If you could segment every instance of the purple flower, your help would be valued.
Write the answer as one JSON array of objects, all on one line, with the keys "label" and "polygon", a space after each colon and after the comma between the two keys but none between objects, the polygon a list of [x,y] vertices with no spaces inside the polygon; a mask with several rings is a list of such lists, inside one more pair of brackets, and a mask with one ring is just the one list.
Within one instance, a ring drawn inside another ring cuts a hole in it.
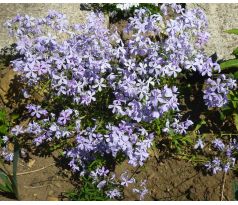
[{"label": "purple flower", "polygon": [[222,170],[221,163],[221,162],[216,156],[212,161],[205,164],[204,166],[205,166],[207,170],[212,172],[212,174],[216,174],[220,171]]},{"label": "purple flower", "polygon": [[82,95],[82,98],[81,103],[85,105],[89,105],[92,101],[96,101],[96,100],[95,96],[94,98],[95,92],[87,91],[86,93]]},{"label": "purple flower", "polygon": [[97,188],[100,189],[101,189],[106,185],[107,181],[106,180],[102,180],[102,181],[98,183]]},{"label": "purple flower", "polygon": [[70,109],[68,109],[61,111],[60,116],[57,121],[60,125],[65,125],[67,122],[68,121],[70,120],[70,117],[73,112],[73,110],[69,108]]},{"label": "purple flower", "polygon": [[95,170],[97,174],[97,175],[102,176],[107,176],[107,175],[109,172],[108,168],[107,170],[104,166],[100,168],[98,168]]},{"label": "purple flower", "polygon": [[23,127],[19,125],[16,125],[15,127],[11,129],[11,134],[17,136],[24,133]]},{"label": "purple flower", "polygon": [[198,139],[194,147],[194,149],[203,149],[205,145],[204,144],[202,140],[203,139]]},{"label": "purple flower", "polygon": [[121,174],[121,185],[124,186],[128,187],[129,184],[134,183],[135,183],[135,179],[131,177],[131,178],[128,177],[127,172],[125,172]]},{"label": "purple flower", "polygon": [[7,136],[3,136],[2,138],[4,143],[6,144],[9,140],[9,138]]},{"label": "purple flower", "polygon": [[95,85],[91,86],[94,88],[97,88],[99,92],[101,92],[103,87],[104,89],[106,86],[107,85],[103,84],[104,80],[102,77],[100,80],[95,80]]},{"label": "purple flower", "polygon": [[219,78],[217,78],[216,81],[209,78],[206,83],[207,85],[206,89],[204,91],[204,98],[203,96],[206,105],[209,107],[221,107],[225,105],[228,102],[227,95],[229,93],[230,89],[235,89],[236,87],[236,83],[231,78],[227,79],[226,80],[226,76],[223,74],[219,76],[221,77]]},{"label": "purple flower", "polygon": [[121,196],[121,194],[119,190],[117,189],[112,189],[114,190],[110,190],[106,192],[106,194],[110,199],[114,199],[122,197]]},{"label": "purple flower", "polygon": [[41,114],[42,115],[46,116],[48,113],[46,110],[41,108],[41,106],[37,105],[30,104],[25,107],[27,108],[30,113],[31,111],[31,116],[36,116],[37,118],[41,118]]},{"label": "purple flower", "polygon": [[230,163],[228,161],[223,167],[224,172],[227,173],[229,171],[230,167]]},{"label": "purple flower", "polygon": [[216,139],[212,141],[213,147],[219,150],[224,150],[225,146],[223,142],[221,141],[223,140],[217,139]]},{"label": "purple flower", "polygon": [[144,199],[145,195],[149,193],[148,189],[145,187],[146,183],[146,180],[142,181],[141,180],[140,187],[142,188],[139,189],[135,188],[132,190],[133,192],[138,194],[139,195],[139,199],[142,200]]},{"label": "purple flower", "polygon": [[8,162],[12,162],[14,157],[14,153],[11,153],[7,154],[4,156],[4,160]]}]

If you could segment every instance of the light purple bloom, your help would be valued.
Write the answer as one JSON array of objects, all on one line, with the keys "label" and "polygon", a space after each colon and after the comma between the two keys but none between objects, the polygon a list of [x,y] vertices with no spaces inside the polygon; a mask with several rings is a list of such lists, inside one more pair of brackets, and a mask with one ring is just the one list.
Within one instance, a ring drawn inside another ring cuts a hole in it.
[{"label": "light purple bloom", "polygon": [[114,190],[110,190],[106,192],[106,194],[110,199],[114,199],[122,197],[121,196],[121,194],[119,190],[117,189],[112,189]]},{"label": "light purple bloom", "polygon": [[129,184],[134,183],[135,183],[135,179],[133,177],[129,178],[127,174],[127,172],[125,172],[121,174],[121,185],[124,186],[128,187]]},{"label": "light purple bloom", "polygon": [[212,141],[212,143],[214,147],[215,148],[219,150],[224,150],[225,146],[223,142],[221,141],[223,140],[217,139],[216,139]]},{"label": "light purple bloom", "polygon": [[17,136],[24,133],[23,127],[19,125],[16,125],[15,127],[11,129],[11,134]]},{"label": "light purple bloom", "polygon": [[68,121],[70,120],[70,117],[73,112],[72,109],[68,109],[61,111],[60,116],[57,121],[60,125],[65,125],[67,122]]},{"label": "light purple bloom", "polygon": [[194,147],[194,149],[203,149],[204,147],[205,146],[203,141],[201,140],[203,139],[198,139]]}]

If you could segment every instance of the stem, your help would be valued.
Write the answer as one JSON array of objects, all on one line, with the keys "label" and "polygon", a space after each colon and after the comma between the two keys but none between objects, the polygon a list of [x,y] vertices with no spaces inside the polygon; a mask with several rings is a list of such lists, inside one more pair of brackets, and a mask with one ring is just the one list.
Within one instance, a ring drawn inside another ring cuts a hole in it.
[{"label": "stem", "polygon": [[13,190],[17,199],[19,200],[18,186],[17,181],[17,168],[19,156],[19,144],[17,140],[15,138],[14,141],[14,151],[13,166],[13,177],[12,184]]},{"label": "stem", "polygon": [[226,172],[224,172],[222,183],[221,196],[221,201],[223,201],[224,197],[225,181],[226,179]]}]

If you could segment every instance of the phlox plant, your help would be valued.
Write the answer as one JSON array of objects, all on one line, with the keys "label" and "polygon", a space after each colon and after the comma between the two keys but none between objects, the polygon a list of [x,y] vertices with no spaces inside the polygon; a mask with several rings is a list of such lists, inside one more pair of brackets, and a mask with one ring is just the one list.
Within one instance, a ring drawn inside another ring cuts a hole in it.
[{"label": "phlox plant", "polygon": [[[212,80],[214,72],[220,72],[220,65],[204,54],[204,49],[209,37],[207,30],[207,21],[203,11],[199,9],[186,10],[177,4],[164,4],[160,7],[161,13],[152,14],[146,9],[141,8],[134,11],[134,16],[130,17],[124,31],[128,35],[128,39],[123,39],[116,30],[109,30],[105,23],[103,13],[90,13],[86,18],[84,23],[71,25],[64,14],[51,10],[45,17],[37,18],[26,15],[18,15],[5,23],[11,36],[16,39],[17,51],[23,56],[12,61],[12,67],[17,72],[25,86],[22,90],[22,94],[29,102],[26,106],[25,113],[31,119],[27,125],[17,125],[11,129],[11,135],[26,138],[31,138],[34,145],[38,147],[56,144],[63,141],[64,154],[69,160],[69,166],[72,170],[84,177],[90,177],[99,189],[103,190],[107,197],[113,199],[121,199],[122,195],[121,190],[108,184],[125,186],[136,181],[125,174],[119,179],[115,179],[111,176],[112,168],[107,168],[105,163],[89,171],[88,166],[94,161],[100,158],[117,160],[119,156],[133,166],[142,166],[149,157],[149,151],[159,138],[158,133],[163,133],[164,137],[172,133],[183,137],[194,123],[189,119],[183,119],[180,103],[182,94],[179,81],[182,76],[196,73],[208,79],[204,95],[205,105],[219,107],[226,103],[229,90],[235,88],[235,82],[222,75],[217,81]],[[141,182],[140,187],[132,189],[139,194],[141,201],[148,192],[145,183]],[[37,100],[32,96],[37,92],[42,95],[44,99]],[[162,124],[156,130],[152,129],[156,123]]]}]

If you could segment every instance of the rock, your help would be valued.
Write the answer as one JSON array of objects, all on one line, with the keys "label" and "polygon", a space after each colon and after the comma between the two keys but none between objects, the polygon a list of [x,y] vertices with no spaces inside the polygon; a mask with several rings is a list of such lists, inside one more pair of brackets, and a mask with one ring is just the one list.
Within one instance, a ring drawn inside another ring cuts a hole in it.
[{"label": "rock", "polygon": [[56,187],[60,188],[61,187],[60,183],[56,182],[55,185]]},{"label": "rock", "polygon": [[30,169],[33,165],[34,165],[36,160],[32,159],[30,159],[27,165]]},{"label": "rock", "polygon": [[49,196],[52,196],[54,193],[53,189],[52,191],[51,189],[48,193]]},{"label": "rock", "polygon": [[187,198],[191,200],[196,200],[196,190],[194,186],[191,186],[187,191]]},{"label": "rock", "polygon": [[11,80],[14,78],[15,74],[15,72],[10,68],[9,67],[5,68],[6,69],[0,71],[0,80],[1,78],[0,85],[0,89],[5,92],[7,92],[8,91]]},{"label": "rock", "polygon": [[48,196],[47,199],[47,201],[59,201],[58,197],[50,196]]},{"label": "rock", "polygon": [[208,20],[208,30],[210,34],[210,38],[206,48],[205,51],[208,55],[212,55],[212,54],[216,53],[218,57],[218,59],[227,59],[234,58],[231,54],[233,50],[237,47],[238,47],[238,36],[226,33],[223,31],[228,30],[234,28],[238,28],[238,4],[222,3],[217,4],[215,3],[210,4],[206,3],[190,3],[185,6],[188,8],[195,8],[199,7],[204,10]]},{"label": "rock", "polygon": [[6,95],[10,87],[11,80],[14,78],[15,74],[15,72],[10,68],[6,68],[2,70],[0,70],[0,99],[4,102],[2,103],[7,103],[8,99],[7,101]]}]

